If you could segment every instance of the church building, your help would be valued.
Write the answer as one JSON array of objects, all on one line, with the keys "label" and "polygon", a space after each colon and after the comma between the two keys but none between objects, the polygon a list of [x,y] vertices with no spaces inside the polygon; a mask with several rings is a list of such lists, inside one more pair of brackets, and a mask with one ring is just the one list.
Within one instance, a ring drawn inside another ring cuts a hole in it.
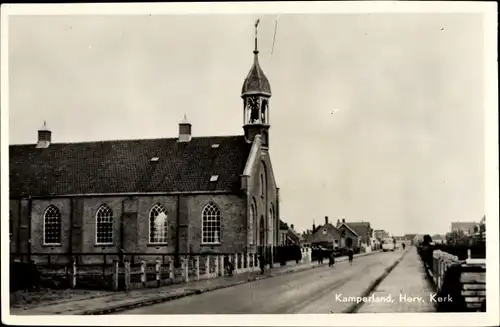
[{"label": "church building", "polygon": [[255,252],[258,246],[274,246],[279,241],[279,191],[274,176],[270,157],[269,118],[271,91],[270,84],[259,64],[256,35],[253,64],[243,84],[241,93],[244,122],[241,136],[192,137],[192,125],[185,119],[179,123],[178,136],[170,138],[64,143],[53,142],[52,132],[45,124],[38,132],[38,142],[34,144],[10,146],[10,196],[11,252],[29,254],[68,254],[68,259],[73,254],[84,253],[90,255],[84,260],[93,260],[91,254],[116,253],[123,251],[127,253],[216,253]]}]

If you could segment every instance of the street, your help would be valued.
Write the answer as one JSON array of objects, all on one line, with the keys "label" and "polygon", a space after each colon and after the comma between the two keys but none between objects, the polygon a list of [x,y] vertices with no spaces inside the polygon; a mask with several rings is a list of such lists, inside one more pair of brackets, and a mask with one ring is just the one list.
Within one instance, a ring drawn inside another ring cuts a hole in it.
[{"label": "street", "polygon": [[348,309],[354,302],[339,301],[339,297],[360,296],[370,285],[377,278],[402,255],[402,251],[378,253],[355,259],[351,267],[347,261],[336,263],[334,267],[329,268],[327,264],[323,267],[311,269],[296,273],[279,276],[228,288],[163,303],[120,312],[119,314],[129,315],[142,314],[280,314],[303,313],[340,313]]}]

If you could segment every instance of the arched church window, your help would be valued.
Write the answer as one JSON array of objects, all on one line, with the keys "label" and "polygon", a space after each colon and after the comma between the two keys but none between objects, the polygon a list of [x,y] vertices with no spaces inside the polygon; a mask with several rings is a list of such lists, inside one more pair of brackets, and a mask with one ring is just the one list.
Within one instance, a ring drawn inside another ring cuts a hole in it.
[{"label": "arched church window", "polygon": [[221,241],[221,213],[219,208],[214,203],[210,203],[206,205],[202,212],[202,244],[219,244]]},{"label": "arched church window", "polygon": [[250,207],[250,212],[249,216],[248,225],[252,227],[248,229],[249,236],[248,234],[248,236],[251,244],[254,244],[254,229],[253,229],[255,218],[255,208],[253,202]]},{"label": "arched church window", "polygon": [[267,115],[266,117],[267,111],[267,101],[265,100],[262,101],[261,112],[261,122],[264,124],[268,123],[267,122]]},{"label": "arched church window", "polygon": [[265,191],[265,185],[264,174],[261,174],[260,179],[260,191],[261,197],[264,197]]},{"label": "arched church window", "polygon": [[150,228],[149,229],[150,233],[149,234],[149,243],[167,243],[168,230],[168,226],[167,215],[165,208],[160,204],[155,204],[152,208],[150,212],[149,223]]},{"label": "arched church window", "polygon": [[257,244],[261,246],[266,244],[264,244],[265,240],[265,223],[264,216],[261,216],[260,220],[259,229],[259,244]]},{"label": "arched church window", "polygon": [[258,97],[256,97],[252,96],[252,97],[247,98],[247,107],[250,112],[250,123],[254,123],[259,121],[259,114],[260,106]]},{"label": "arched church window", "polygon": [[61,216],[60,212],[58,208],[52,205],[50,205],[45,211],[44,215],[43,234],[43,241],[44,245],[61,245]]},{"label": "arched church window", "polygon": [[108,205],[104,204],[97,210],[96,217],[96,244],[101,245],[108,245],[113,244],[114,229],[114,218],[112,209]]}]

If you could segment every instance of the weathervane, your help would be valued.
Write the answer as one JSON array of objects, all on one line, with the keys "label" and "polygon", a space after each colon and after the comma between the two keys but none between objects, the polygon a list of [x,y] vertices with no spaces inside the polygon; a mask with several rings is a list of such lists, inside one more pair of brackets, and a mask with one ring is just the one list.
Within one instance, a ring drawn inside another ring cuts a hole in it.
[{"label": "weathervane", "polygon": [[254,26],[255,26],[255,48],[254,53],[257,54],[258,52],[257,41],[257,37],[258,25],[260,21],[260,19],[257,19]]}]

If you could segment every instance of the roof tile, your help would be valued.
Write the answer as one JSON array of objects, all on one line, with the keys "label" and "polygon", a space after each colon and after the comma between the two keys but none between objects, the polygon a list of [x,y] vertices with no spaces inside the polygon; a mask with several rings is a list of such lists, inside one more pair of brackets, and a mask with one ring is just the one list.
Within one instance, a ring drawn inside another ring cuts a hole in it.
[{"label": "roof tile", "polygon": [[[10,198],[30,196],[48,196],[78,194],[159,192],[218,191],[238,191],[240,187],[240,180],[251,146],[245,141],[244,136],[217,136],[215,137],[193,137],[190,142],[178,143],[177,138],[159,139],[126,140],[73,143],[54,143],[44,149],[38,149],[33,145],[11,145],[9,149],[10,159]],[[210,182],[211,175],[219,175],[217,182]],[[218,149],[211,148],[214,143],[220,144]],[[160,158],[155,163],[150,160],[154,157]]]}]

